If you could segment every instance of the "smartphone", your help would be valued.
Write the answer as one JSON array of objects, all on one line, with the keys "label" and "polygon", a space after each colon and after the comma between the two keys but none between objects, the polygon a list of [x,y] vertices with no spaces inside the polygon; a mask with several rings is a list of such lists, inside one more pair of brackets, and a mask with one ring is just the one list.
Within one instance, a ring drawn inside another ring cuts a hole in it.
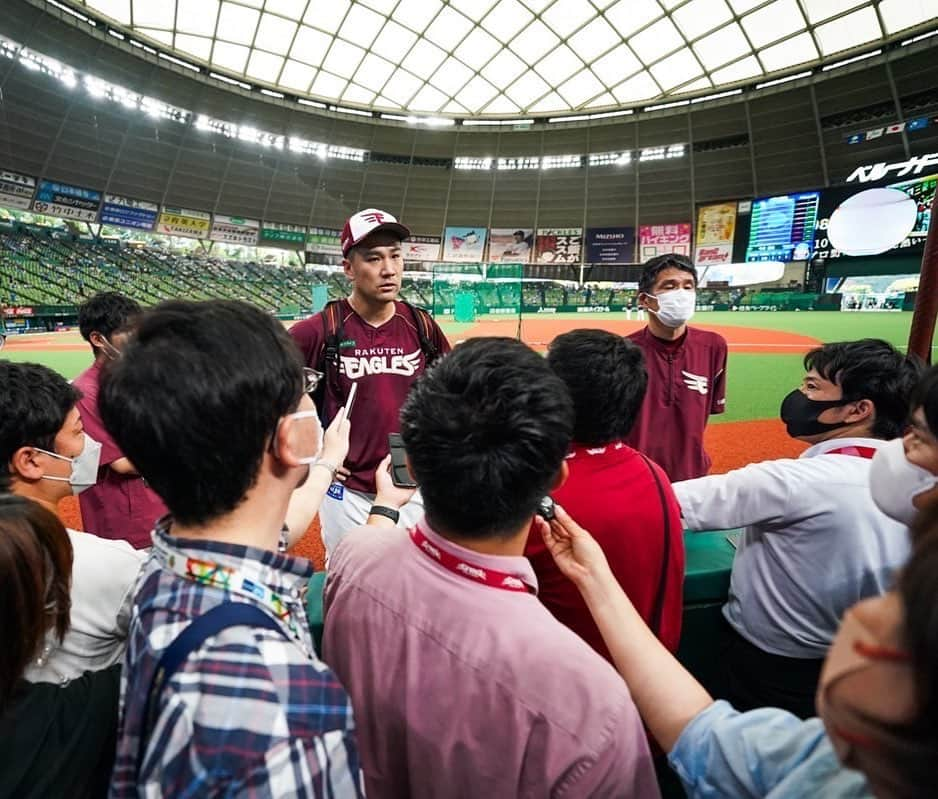
[{"label": "smartphone", "polygon": [[401,435],[398,433],[391,433],[388,437],[391,460],[391,475],[393,484],[398,487],[405,488],[416,488],[417,484],[413,479],[409,472],[406,462],[406,453]]},{"label": "smartphone", "polygon": [[345,403],[345,418],[349,420],[351,413],[357,393],[358,383],[353,382],[348,397]]},{"label": "smartphone", "polygon": [[540,501],[536,513],[548,522],[555,518],[554,505],[554,500],[549,496],[545,496]]}]

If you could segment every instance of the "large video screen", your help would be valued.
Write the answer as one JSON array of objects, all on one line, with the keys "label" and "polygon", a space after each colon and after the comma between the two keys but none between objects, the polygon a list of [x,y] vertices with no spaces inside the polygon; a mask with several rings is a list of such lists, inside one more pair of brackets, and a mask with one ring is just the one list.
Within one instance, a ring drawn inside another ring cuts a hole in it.
[{"label": "large video screen", "polygon": [[746,262],[806,260],[811,257],[818,211],[819,192],[806,192],[754,200],[752,205],[749,240],[746,251]]},{"label": "large video screen", "polygon": [[931,207],[938,184],[938,174],[907,181],[896,182],[873,188],[856,186],[831,188],[822,192],[814,246],[816,257],[826,259],[887,253],[901,255],[922,253],[931,220]]}]

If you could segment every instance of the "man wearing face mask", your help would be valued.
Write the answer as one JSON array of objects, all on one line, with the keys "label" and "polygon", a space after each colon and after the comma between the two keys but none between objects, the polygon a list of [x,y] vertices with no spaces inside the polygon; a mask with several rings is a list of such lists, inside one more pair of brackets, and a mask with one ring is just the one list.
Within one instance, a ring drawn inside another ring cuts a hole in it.
[{"label": "man wearing face mask", "polygon": [[703,437],[709,415],[723,413],[725,408],[727,344],[719,334],[686,326],[695,312],[697,276],[695,266],[685,257],[674,253],[651,258],[645,265],[639,283],[639,309],[648,310],[648,325],[628,337],[643,350],[648,377],[647,393],[632,431],[626,440],[628,445],[647,455],[661,466],[672,481],[691,479],[708,473],[711,461],[704,448]]},{"label": "man wearing face mask", "polygon": [[678,483],[673,486],[688,530],[745,528],[734,559],[728,601],[722,610],[726,623],[726,649],[721,658],[724,684],[720,690],[739,710],[774,705],[806,718],[814,714],[814,696],[823,659],[845,610],[862,599],[881,594],[891,586],[893,574],[909,554],[906,528],[884,515],[873,502],[869,488],[871,458],[903,429],[912,390],[921,370],[920,364],[881,340],[867,340],[827,344],[806,354],[803,384],[784,398],[780,413],[790,436],[813,445],[798,458],[760,462],[728,473]]},{"label": "man wearing face mask", "polygon": [[82,394],[78,407],[85,430],[100,444],[101,454],[97,481],[79,497],[84,528],[104,538],[126,540],[137,549],[150,547],[150,537],[155,521],[166,513],[165,505],[141,477],[130,460],[123,455],[102,423],[97,400],[101,370],[108,363],[120,357],[121,350],[141,309],[135,301],[117,292],[103,292],[92,297],[79,307],[78,321],[81,334],[91,347],[95,359],[92,365],[74,380],[74,384]]},{"label": "man wearing face mask", "polygon": [[[102,446],[85,432],[76,404],[80,396],[77,390],[57,373],[41,365],[0,361],[0,492],[7,491],[35,501],[54,513],[63,497],[84,492],[95,483]],[[71,627],[60,644],[50,633],[38,658],[25,673],[30,682],[63,682],[80,677],[86,671],[104,670],[121,660],[128,631],[132,590],[144,556],[125,542],[103,539],[91,534],[67,530],[74,552],[70,592],[71,604]]]}]

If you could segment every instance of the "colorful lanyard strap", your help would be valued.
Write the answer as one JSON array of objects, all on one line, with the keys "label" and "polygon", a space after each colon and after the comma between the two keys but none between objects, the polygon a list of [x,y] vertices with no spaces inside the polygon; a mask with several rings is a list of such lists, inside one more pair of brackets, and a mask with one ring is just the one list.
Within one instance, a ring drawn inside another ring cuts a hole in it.
[{"label": "colorful lanyard strap", "polygon": [[847,446],[830,450],[826,454],[847,455],[859,457],[867,459],[872,459],[876,452],[875,448],[860,446]]},{"label": "colorful lanyard strap", "polygon": [[412,528],[409,532],[411,540],[420,551],[449,571],[469,581],[512,592],[536,594],[536,589],[514,574],[480,566],[444,550],[435,544],[417,528]]},{"label": "colorful lanyard strap", "polygon": [[154,535],[153,544],[161,565],[183,578],[205,586],[211,586],[247,597],[257,603],[262,605],[288,628],[293,638],[302,644],[299,628],[291,612],[291,606],[302,599],[285,596],[269,588],[258,575],[252,574],[208,560],[193,557],[175,549]]}]

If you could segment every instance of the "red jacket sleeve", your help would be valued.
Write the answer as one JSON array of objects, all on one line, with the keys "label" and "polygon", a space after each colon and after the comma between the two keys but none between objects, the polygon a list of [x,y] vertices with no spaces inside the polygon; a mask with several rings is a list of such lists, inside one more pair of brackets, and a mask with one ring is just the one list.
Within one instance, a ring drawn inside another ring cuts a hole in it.
[{"label": "red jacket sleeve", "polygon": [[725,410],[727,355],[727,345],[725,339],[719,336],[719,347],[715,349],[715,370],[712,382],[711,403],[710,414],[722,414]]}]

